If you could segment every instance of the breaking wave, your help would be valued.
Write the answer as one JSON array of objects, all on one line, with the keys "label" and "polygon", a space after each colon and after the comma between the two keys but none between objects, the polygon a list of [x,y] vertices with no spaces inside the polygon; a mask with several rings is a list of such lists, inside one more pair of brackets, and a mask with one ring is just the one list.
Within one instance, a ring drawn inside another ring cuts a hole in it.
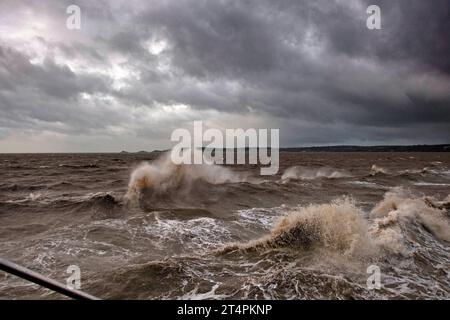
[{"label": "breaking wave", "polygon": [[282,182],[290,179],[307,180],[311,180],[323,178],[331,179],[351,177],[348,172],[327,167],[314,168],[298,166],[293,166],[286,169],[282,176]]},{"label": "breaking wave", "polygon": [[244,243],[230,244],[219,250],[219,254],[234,251],[255,251],[280,248],[301,249],[312,249],[318,247],[350,257],[374,256],[386,251],[390,253],[408,255],[408,241],[414,241],[414,231],[413,224],[419,224],[425,231],[429,232],[437,239],[441,241],[450,242],[450,228],[449,217],[445,210],[449,208],[449,196],[441,202],[428,197],[413,197],[401,189],[395,189],[386,193],[383,200],[376,205],[370,213],[363,212],[350,197],[346,197],[335,200],[328,204],[313,204],[297,208],[287,209],[287,215],[280,220],[273,228],[270,234],[259,239]]},{"label": "breaking wave", "polygon": [[385,168],[374,164],[370,170],[370,176],[383,175],[387,175],[400,176],[409,177],[413,178],[417,176],[421,176],[432,175],[442,177],[448,177],[449,171],[445,169],[438,169],[434,168],[424,167],[420,169],[409,169],[401,170],[397,171],[389,170]]},{"label": "breaking wave", "polygon": [[272,230],[270,234],[260,239],[243,244],[233,244],[222,249],[222,253],[237,250],[247,250],[277,248],[307,249],[319,246],[333,251],[337,251],[346,255],[362,254],[373,251],[374,247],[372,246],[370,241],[367,222],[364,218],[362,212],[356,206],[353,200],[349,198],[344,198],[333,201],[329,204],[312,205],[290,209],[287,215],[278,222]]},{"label": "breaking wave", "polygon": [[387,170],[384,168],[374,164],[371,167],[370,171],[370,175],[374,176],[380,174],[388,174],[388,170]]},{"label": "breaking wave", "polygon": [[246,182],[248,176],[238,174],[227,168],[216,165],[210,164],[177,165],[172,162],[170,156],[170,152],[167,152],[159,158],[151,163],[145,162],[138,166],[131,175],[128,190],[125,196],[125,200],[135,202],[144,194],[155,197],[163,197],[170,196],[177,192],[179,195],[189,193],[197,182],[202,182],[211,185],[216,185],[228,183]]},{"label": "breaking wave", "polygon": [[[442,201],[438,201],[434,198],[428,197],[417,198],[400,188],[395,189],[386,193],[383,200],[375,206],[371,213],[371,217],[375,217],[374,224],[374,229],[380,236],[384,236],[387,229],[390,234],[396,234],[397,239],[403,239],[405,234],[404,230],[408,231],[411,230],[407,225],[413,223],[418,223],[437,238],[442,241],[450,242],[450,225],[448,213],[446,211],[449,207],[448,197]],[[402,225],[406,225],[403,229]]]}]

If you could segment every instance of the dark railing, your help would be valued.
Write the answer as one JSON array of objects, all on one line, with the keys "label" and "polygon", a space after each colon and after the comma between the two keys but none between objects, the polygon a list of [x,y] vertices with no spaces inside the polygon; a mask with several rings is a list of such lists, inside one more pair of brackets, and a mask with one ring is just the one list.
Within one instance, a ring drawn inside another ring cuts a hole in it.
[{"label": "dark railing", "polygon": [[44,276],[24,267],[18,265],[10,261],[0,258],[0,270],[14,275],[32,282],[49,289],[53,291],[74,299],[85,300],[100,300],[93,296],[78,290],[72,289],[54,280]]}]

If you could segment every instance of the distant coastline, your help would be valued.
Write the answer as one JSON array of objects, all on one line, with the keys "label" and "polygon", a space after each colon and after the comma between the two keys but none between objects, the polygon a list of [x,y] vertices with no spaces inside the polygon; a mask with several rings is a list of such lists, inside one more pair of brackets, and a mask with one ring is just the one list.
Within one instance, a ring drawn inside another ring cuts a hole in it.
[{"label": "distant coastline", "polygon": [[[299,147],[284,147],[280,148],[280,152],[450,152],[450,144],[437,144],[435,145],[383,145],[369,146],[347,145],[325,146]],[[133,152],[121,151],[121,153],[146,154],[147,153],[162,153],[170,150],[154,150],[152,151],[143,151]]]},{"label": "distant coastline", "polygon": [[450,152],[450,144],[441,144],[439,145],[390,145],[368,146],[346,145],[331,146],[309,147],[287,148],[280,148],[280,152]]},{"label": "distant coastline", "polygon": [[[278,150],[281,152],[450,152],[450,144],[437,144],[435,145],[385,145],[369,146],[347,145],[325,146],[299,147],[283,147]],[[115,151],[80,152],[39,152],[35,153],[19,152],[0,152],[0,154],[125,154],[156,155],[169,151],[169,149],[165,150],[159,150],[147,151],[143,150],[135,152],[131,151],[126,151],[124,150],[119,152]]]}]

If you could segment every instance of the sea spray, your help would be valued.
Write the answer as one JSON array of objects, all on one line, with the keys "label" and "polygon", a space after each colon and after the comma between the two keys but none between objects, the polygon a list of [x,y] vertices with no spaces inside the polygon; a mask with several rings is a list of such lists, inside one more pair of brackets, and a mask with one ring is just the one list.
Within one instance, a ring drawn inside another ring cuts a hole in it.
[{"label": "sea spray", "polygon": [[137,200],[141,195],[143,191],[150,191],[154,194],[164,196],[170,195],[175,192],[188,192],[196,181],[202,181],[212,185],[242,182],[247,180],[247,175],[242,174],[238,174],[227,168],[221,166],[210,164],[186,165],[183,164],[177,165],[172,162],[169,153],[165,153],[159,158],[151,163],[147,162],[142,163],[132,172],[128,188],[125,199],[132,202]]},{"label": "sea spray", "polygon": [[370,175],[373,176],[380,174],[386,174],[389,172],[386,169],[377,165],[373,164],[371,167],[370,171]]},{"label": "sea spray", "polygon": [[268,236],[243,244],[233,244],[226,247],[221,252],[227,252],[235,250],[254,250],[285,247],[293,249],[311,249],[318,246],[332,251],[336,251],[346,255],[363,255],[371,253],[374,249],[369,238],[368,225],[361,211],[356,206],[353,200],[349,198],[343,198],[334,201],[329,204],[311,205],[304,207],[299,207],[291,210],[288,215],[283,218],[277,223]]},{"label": "sea spray", "polygon": [[[437,238],[442,241],[450,242],[450,224],[447,216],[444,210],[447,204],[447,201],[438,202],[429,197],[415,197],[401,188],[395,188],[391,191],[386,193],[383,200],[375,206],[371,213],[372,217],[376,217],[375,221],[381,230],[380,226],[397,226],[397,232],[400,232],[398,225],[410,222],[418,222]],[[383,233],[383,231],[378,232]]]},{"label": "sea spray", "polygon": [[329,167],[322,167],[316,168],[297,166],[293,166],[286,169],[283,174],[281,180],[286,181],[290,179],[307,180],[311,180],[323,178],[331,179],[344,178],[352,176],[346,171],[334,169]]},{"label": "sea spray", "polygon": [[411,223],[418,222],[438,239],[442,241],[450,241],[450,225],[445,210],[448,198],[440,202],[421,197],[409,197],[403,189],[395,188],[385,194],[384,199],[377,204],[368,215],[357,207],[353,199],[346,197],[335,200],[328,204],[314,204],[290,209],[286,209],[286,216],[280,219],[268,235],[261,238],[244,243],[230,244],[216,252],[225,253],[233,251],[263,251],[268,249],[287,248],[298,250],[305,250],[317,248],[322,248],[331,252],[336,252],[348,257],[356,257],[373,256],[385,251],[395,254],[408,255],[404,230],[410,230]]}]

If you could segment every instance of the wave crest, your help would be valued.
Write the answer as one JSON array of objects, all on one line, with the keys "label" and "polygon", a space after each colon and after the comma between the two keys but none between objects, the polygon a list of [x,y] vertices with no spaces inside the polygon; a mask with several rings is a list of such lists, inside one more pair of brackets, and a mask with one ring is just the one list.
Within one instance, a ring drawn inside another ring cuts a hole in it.
[{"label": "wave crest", "polygon": [[370,175],[375,176],[373,175],[384,174],[388,174],[388,171],[384,168],[374,164],[371,167],[370,171]]},{"label": "wave crest", "polygon": [[[434,236],[440,240],[450,242],[450,225],[445,210],[449,208],[448,197],[442,201],[437,201],[433,198],[429,197],[418,198],[411,195],[406,191],[400,187],[386,193],[383,200],[375,206],[370,215],[375,218],[376,231],[382,235],[386,226],[399,226],[397,225],[413,222],[419,222],[427,231],[431,232]],[[399,228],[397,238],[402,238]],[[392,233],[392,230],[388,232]]]},{"label": "wave crest", "polygon": [[167,152],[159,158],[151,163],[145,162],[140,165],[132,172],[127,193],[124,198],[129,201],[137,201],[144,191],[154,196],[168,196],[179,191],[189,193],[195,183],[201,181],[213,185],[242,182],[246,181],[246,176],[238,174],[227,168],[216,165],[210,164],[177,165],[172,162],[170,156],[170,152]]},{"label": "wave crest", "polygon": [[401,189],[395,189],[386,193],[384,199],[373,208],[368,217],[362,210],[358,208],[353,199],[346,197],[335,200],[328,204],[312,204],[308,206],[288,209],[287,215],[278,222],[267,236],[242,244],[229,244],[218,252],[225,253],[237,250],[261,250],[279,248],[304,249],[319,247],[348,256],[359,257],[376,255],[383,250],[396,254],[408,255],[406,241],[413,239],[408,235],[415,232],[411,225],[418,222],[420,226],[431,233],[438,239],[444,241],[450,241],[450,224],[445,210],[449,207],[448,197],[440,202],[430,198],[416,198],[408,196],[406,192]]},{"label": "wave crest", "polygon": [[350,174],[348,172],[327,167],[312,168],[308,167],[297,166],[293,166],[286,169],[282,176],[283,181],[291,179],[306,180],[311,180],[323,178],[332,179],[350,177]]},{"label": "wave crest", "polygon": [[295,209],[279,221],[272,230],[270,235],[243,245],[235,244],[224,248],[222,252],[227,252],[239,249],[261,249],[286,247],[295,249],[299,248],[303,249],[318,246],[347,255],[355,255],[366,254],[372,252],[374,248],[371,244],[368,234],[368,224],[364,219],[361,211],[356,206],[353,200],[349,198],[344,198],[333,201],[329,204],[311,205],[304,207],[300,207]]}]

